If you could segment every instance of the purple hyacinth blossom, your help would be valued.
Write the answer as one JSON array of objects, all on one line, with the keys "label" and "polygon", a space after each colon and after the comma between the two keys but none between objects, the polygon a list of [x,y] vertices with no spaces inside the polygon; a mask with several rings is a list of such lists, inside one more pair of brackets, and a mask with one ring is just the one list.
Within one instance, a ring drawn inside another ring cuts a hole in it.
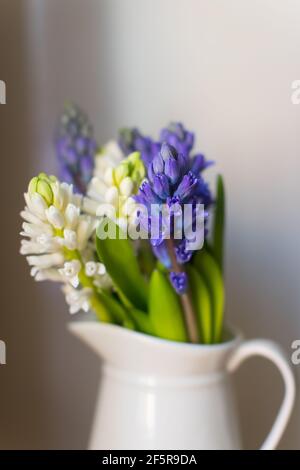
[{"label": "purple hyacinth blossom", "polygon": [[175,161],[177,161],[178,157],[178,151],[171,145],[166,142],[163,142],[162,144],[160,153],[164,162],[166,162],[171,159]]},{"label": "purple hyacinth blossom", "polygon": [[139,151],[141,153],[141,157],[146,167],[152,162],[154,156],[156,155],[160,148],[160,143],[154,141],[149,137],[143,136],[137,128],[124,128],[119,131],[119,137],[118,142],[121,149],[125,155],[129,155],[131,153],[135,151]]},{"label": "purple hyacinth blossom", "polygon": [[154,246],[159,245],[163,240],[161,227],[163,226],[162,221],[162,216],[161,205],[162,201],[159,196],[155,192],[151,183],[147,180],[144,180],[139,189],[138,194],[132,197],[136,203],[140,205],[137,216],[139,222],[145,231],[149,233],[151,245]]},{"label": "purple hyacinth blossom", "polygon": [[[163,143],[161,149],[148,167],[148,174],[149,180],[143,182],[135,199],[138,203],[146,205],[148,212],[148,221],[149,233],[152,245],[160,245],[168,235],[176,239],[181,239],[184,230],[183,209],[183,204],[193,204],[192,216],[191,227],[195,226],[196,217],[198,217],[196,209],[197,205],[211,202],[209,189],[201,176],[197,177],[195,174],[188,170],[188,157],[180,156],[175,148],[166,143]],[[151,233],[151,227],[157,227],[156,236]],[[153,204],[158,205],[158,209],[153,211]],[[184,262],[182,257],[181,261]]]},{"label": "purple hyacinth blossom", "polygon": [[[183,272],[177,272],[176,266],[172,265],[170,253],[167,248],[166,239],[171,238],[178,266],[187,263],[192,259],[193,251],[189,248],[189,243],[194,241],[195,232],[199,222],[199,217],[204,217],[204,237],[207,231],[208,206],[213,202],[209,188],[207,184],[202,177],[201,172],[212,162],[207,162],[201,154],[193,158],[180,152],[169,143],[163,142],[160,149],[147,167],[148,180],[143,182],[135,200],[145,205],[147,209],[143,216],[142,225],[148,233],[154,254],[170,272],[170,280],[176,292],[180,295],[186,291],[187,285],[187,275]],[[191,220],[187,222],[182,216],[188,213],[185,209],[184,204],[191,204]]]},{"label": "purple hyacinth blossom", "polygon": [[201,177],[198,178],[197,186],[194,193],[199,202],[203,204],[207,207],[208,207],[213,203],[213,199],[211,193],[208,183]]},{"label": "purple hyacinth blossom", "polygon": [[170,180],[172,184],[176,184],[178,180],[187,170],[187,165],[188,161],[186,157],[182,154],[178,153],[176,149],[166,142],[162,144],[160,153],[164,162],[164,172]]},{"label": "purple hyacinth blossom", "polygon": [[177,205],[181,205],[182,202],[179,196],[178,195],[174,196],[176,195],[172,196],[167,199],[167,203],[169,207],[175,206]]},{"label": "purple hyacinth blossom", "polygon": [[160,151],[154,156],[152,163],[148,167],[148,175],[151,182],[153,182],[155,174],[165,174],[168,178],[171,184],[174,185],[178,182],[179,178],[186,172],[187,168],[187,158],[177,152],[176,149],[167,143],[162,143]]},{"label": "purple hyacinth blossom", "polygon": [[163,173],[164,169],[164,160],[160,151],[154,158],[152,163],[151,167],[153,170],[153,174],[159,174]]},{"label": "purple hyacinth blossom", "polygon": [[166,160],[165,164],[164,171],[166,175],[170,180],[172,184],[176,184],[177,180],[178,181],[180,174],[180,168],[176,160],[172,158]]},{"label": "purple hyacinth blossom", "polygon": [[79,165],[81,177],[82,180],[87,184],[89,183],[94,166],[94,160],[92,156],[87,154],[86,155],[82,155],[82,156],[79,161]]},{"label": "purple hyacinth blossom", "polygon": [[71,171],[69,170],[68,166],[64,166],[62,165],[60,169],[60,179],[64,182],[65,182],[69,184],[73,184],[73,175]]},{"label": "purple hyacinth blossom", "polygon": [[166,200],[170,195],[170,186],[169,181],[166,175],[162,174],[156,174],[153,179],[153,186],[154,192],[161,198],[159,199]]},{"label": "purple hyacinth blossom", "polygon": [[172,264],[171,261],[165,241],[161,241],[163,242],[157,245],[152,245],[152,250],[154,254],[159,260],[167,269],[171,269]]},{"label": "purple hyacinth blossom", "polygon": [[190,164],[190,171],[197,176],[204,170],[210,166],[214,164],[214,162],[209,160],[206,160],[203,154],[197,154],[191,159]]},{"label": "purple hyacinth blossom", "polygon": [[[163,239],[160,244],[152,244],[152,249],[154,254],[159,260],[167,269],[171,269],[172,265],[166,243]],[[182,239],[175,247],[175,252],[177,261],[179,264],[183,264],[188,263],[191,259],[194,251],[186,249],[186,239]]]},{"label": "purple hyacinth blossom", "polygon": [[197,188],[198,183],[198,179],[196,177],[192,172],[189,172],[185,175],[184,175],[174,194],[175,194],[175,196],[179,197],[182,202],[185,202],[193,196],[194,196]]},{"label": "purple hyacinth blossom", "polygon": [[137,194],[133,197],[136,203],[140,204],[145,206],[148,210],[151,209],[151,205],[155,205],[155,204],[159,207],[161,200],[157,194],[155,192],[152,185],[151,184],[148,180],[145,180],[141,185]]},{"label": "purple hyacinth blossom", "polygon": [[184,128],[183,124],[179,122],[170,123],[170,125],[166,128],[162,129],[160,136],[160,142],[166,142],[171,145],[176,149],[178,153],[188,156],[193,147],[194,141],[194,134]]},{"label": "purple hyacinth blossom", "polygon": [[183,272],[170,272],[170,275],[169,275],[172,285],[177,293],[177,294],[181,295],[185,293],[187,289],[188,285],[187,273]]},{"label": "purple hyacinth blossom", "polygon": [[152,141],[153,140],[147,137],[139,136],[136,140],[135,144],[136,148],[136,150],[140,152],[143,161],[146,166],[150,164],[153,159],[154,155],[158,152],[160,148],[160,144]]},{"label": "purple hyacinth blossom", "polygon": [[163,143],[162,146],[161,150],[161,154],[163,158],[165,163],[167,163],[167,161],[176,161],[180,169],[181,174],[182,173],[186,172],[188,168],[187,167],[188,159],[185,155],[180,153],[173,147],[169,144],[167,143]]},{"label": "purple hyacinth blossom", "polygon": [[180,241],[180,242],[175,248],[176,257],[178,262],[178,263],[183,264],[188,262],[191,260],[193,253],[193,251],[192,250],[188,250],[186,246],[186,240],[184,239]]},{"label": "purple hyacinth blossom", "polygon": [[85,114],[74,104],[67,104],[61,117],[57,131],[55,140],[57,157],[59,162],[60,167],[59,171],[61,180],[73,185],[75,192],[85,194],[87,186],[93,174],[94,164],[94,159],[97,147],[96,141],[94,140],[92,128]]},{"label": "purple hyacinth blossom", "polygon": [[71,165],[76,165],[77,161],[77,156],[76,152],[72,146],[72,140],[68,137],[70,136],[64,136],[57,140],[56,145],[57,156],[61,164],[70,166]]},{"label": "purple hyacinth blossom", "polygon": [[75,139],[75,147],[78,154],[84,154],[85,150],[88,145],[88,139],[84,137],[80,136]]}]

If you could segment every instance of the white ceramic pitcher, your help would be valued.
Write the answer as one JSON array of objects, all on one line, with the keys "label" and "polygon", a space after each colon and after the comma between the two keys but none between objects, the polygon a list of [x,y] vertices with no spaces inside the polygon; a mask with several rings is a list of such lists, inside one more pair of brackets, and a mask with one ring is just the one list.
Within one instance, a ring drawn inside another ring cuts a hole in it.
[{"label": "white ceramic pitcher", "polygon": [[295,398],[295,384],[294,377],[287,358],[278,345],[271,341],[260,339],[243,342],[239,334],[227,342],[215,345],[196,345],[172,342],[138,333],[117,326],[92,322],[75,322],[70,324],[70,330],[93,349],[101,358],[102,375],[89,448],[97,449],[241,449],[241,443],[235,399],[231,381],[232,372],[248,357],[258,355],[268,358],[276,364],[282,375],[285,385],[285,396],[274,424],[268,436],[262,445],[261,449],[275,449],[288,422]]}]

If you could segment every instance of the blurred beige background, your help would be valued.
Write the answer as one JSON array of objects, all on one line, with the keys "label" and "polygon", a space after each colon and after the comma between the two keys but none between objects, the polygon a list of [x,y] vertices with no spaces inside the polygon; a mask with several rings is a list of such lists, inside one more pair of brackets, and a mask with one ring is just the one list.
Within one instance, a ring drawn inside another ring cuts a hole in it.
[{"label": "blurred beige background", "polygon": [[[20,222],[18,214],[23,205],[22,194],[30,177],[40,171],[55,172],[56,166],[52,142],[54,124],[65,99],[73,99],[87,111],[94,123],[98,141],[103,142],[115,134],[120,126],[138,124],[144,132],[154,134],[169,120],[181,120],[197,133],[197,148],[218,162],[214,171],[222,172],[226,182],[228,202],[227,227],[227,317],[241,328],[247,337],[268,337],[280,342],[290,355],[292,341],[300,337],[300,258],[299,241],[300,105],[291,105],[291,81],[300,78],[300,2],[295,0],[109,0],[0,0],[0,78],[7,83],[7,105],[0,105],[1,201],[1,297],[0,336],[7,344],[7,366],[0,366],[0,448],[84,448],[87,443],[99,377],[98,362],[92,353],[66,332],[66,324],[70,319],[62,296],[57,286],[33,283],[24,259],[18,255]],[[253,359],[244,365],[236,377],[243,432],[247,449],[257,447],[269,429],[283,393],[281,381],[273,367],[264,361]],[[279,447],[300,449],[300,408],[298,399],[289,427]],[[299,379],[300,366],[293,366]]]}]

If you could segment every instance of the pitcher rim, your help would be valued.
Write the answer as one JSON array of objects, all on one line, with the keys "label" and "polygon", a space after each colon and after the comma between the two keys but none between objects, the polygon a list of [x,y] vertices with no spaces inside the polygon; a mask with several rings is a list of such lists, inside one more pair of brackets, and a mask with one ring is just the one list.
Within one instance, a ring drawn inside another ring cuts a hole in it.
[{"label": "pitcher rim", "polygon": [[134,337],[139,341],[143,343],[152,343],[166,347],[178,349],[193,350],[205,350],[214,351],[231,348],[242,339],[242,335],[240,329],[230,324],[225,325],[233,337],[220,343],[207,344],[201,343],[194,344],[194,343],[181,342],[158,337],[148,334],[128,329],[118,325],[94,321],[80,320],[77,321],[69,321],[67,324],[67,328],[74,333],[83,328],[84,330],[91,329],[96,329],[112,331],[116,331],[124,337]]}]

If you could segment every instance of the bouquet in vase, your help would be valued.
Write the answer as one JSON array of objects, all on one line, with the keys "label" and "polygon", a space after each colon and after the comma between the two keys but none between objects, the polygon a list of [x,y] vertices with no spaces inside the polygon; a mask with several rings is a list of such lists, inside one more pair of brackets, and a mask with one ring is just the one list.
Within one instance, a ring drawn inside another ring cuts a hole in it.
[{"label": "bouquet in vase", "polygon": [[216,193],[214,197],[203,175],[205,170],[214,163],[194,151],[194,134],[177,121],[162,129],[158,139],[145,136],[136,128],[125,128],[120,131],[117,139],[110,141],[102,147],[97,144],[88,117],[76,106],[68,103],[60,119],[55,140],[55,144],[59,165],[59,178],[42,173],[32,179],[24,196],[26,205],[21,215],[24,220],[22,227],[21,253],[25,255],[35,281],[51,280],[60,283],[71,313],[93,311],[97,320],[114,324],[143,333],[175,341],[212,344],[221,342],[223,337],[224,296],[223,271],[224,192],[221,175],[217,177]]}]

